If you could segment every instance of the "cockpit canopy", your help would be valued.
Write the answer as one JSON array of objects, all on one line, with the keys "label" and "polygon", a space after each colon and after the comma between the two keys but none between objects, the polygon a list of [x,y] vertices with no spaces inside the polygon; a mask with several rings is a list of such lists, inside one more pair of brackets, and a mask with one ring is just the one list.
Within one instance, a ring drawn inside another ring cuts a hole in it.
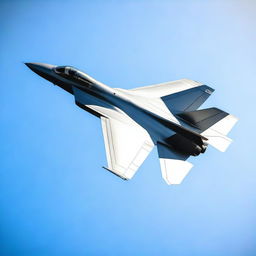
[{"label": "cockpit canopy", "polygon": [[55,68],[55,72],[59,74],[64,74],[73,76],[74,75],[77,73],[76,69],[70,66],[58,66]]},{"label": "cockpit canopy", "polygon": [[93,83],[89,77],[73,67],[69,66],[56,66],[58,67],[54,68],[54,71],[58,74],[65,77],[77,82],[83,86],[90,87],[94,84]]}]

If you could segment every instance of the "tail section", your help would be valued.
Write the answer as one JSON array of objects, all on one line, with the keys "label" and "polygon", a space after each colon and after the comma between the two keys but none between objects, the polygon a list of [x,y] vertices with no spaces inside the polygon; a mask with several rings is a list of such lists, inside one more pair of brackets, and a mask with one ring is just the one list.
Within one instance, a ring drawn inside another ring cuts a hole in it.
[{"label": "tail section", "polygon": [[177,117],[199,130],[202,136],[206,137],[208,139],[207,143],[211,145],[221,151],[224,152],[228,147],[232,141],[231,139],[226,136],[238,120],[236,117],[228,113],[217,108],[207,108],[209,109],[196,110],[198,111],[185,112],[178,114]]},{"label": "tail section", "polygon": [[212,145],[214,147],[222,152],[225,152],[229,145],[231,144],[232,140],[228,137],[226,136],[238,120],[235,116],[229,114],[225,117],[204,131],[202,134],[203,135],[208,138],[208,144]]}]

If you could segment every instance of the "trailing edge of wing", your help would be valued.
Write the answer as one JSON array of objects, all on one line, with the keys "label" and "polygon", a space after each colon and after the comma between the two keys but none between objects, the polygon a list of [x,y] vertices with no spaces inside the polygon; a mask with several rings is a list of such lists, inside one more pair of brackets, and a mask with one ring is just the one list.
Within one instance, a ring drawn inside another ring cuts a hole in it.
[{"label": "trailing edge of wing", "polygon": [[183,154],[173,150],[160,143],[157,144],[159,158],[160,162],[160,165],[163,179],[165,180],[168,185],[176,184],[180,184],[193,166],[192,164],[186,161],[186,160],[189,156],[190,155]]},{"label": "trailing edge of wing", "polygon": [[124,179],[131,179],[151,151],[154,145],[151,139],[146,131],[141,127],[135,124],[127,124],[114,119],[104,118],[106,117],[101,117],[103,133],[108,165],[106,169],[120,177]]}]

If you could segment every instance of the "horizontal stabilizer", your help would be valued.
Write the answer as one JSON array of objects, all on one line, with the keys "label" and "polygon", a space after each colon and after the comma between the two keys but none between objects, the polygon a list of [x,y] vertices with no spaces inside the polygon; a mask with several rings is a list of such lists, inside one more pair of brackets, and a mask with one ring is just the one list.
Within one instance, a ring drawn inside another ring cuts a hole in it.
[{"label": "horizontal stabilizer", "polygon": [[232,139],[213,130],[209,129],[206,136],[208,138],[207,143],[217,149],[222,152],[225,152],[232,142]]},{"label": "horizontal stabilizer", "polygon": [[176,116],[191,125],[194,126],[202,131],[203,131],[212,126],[219,121],[225,117],[229,115],[229,114],[217,108],[207,108],[209,109],[204,109],[200,110],[185,112],[176,115]]},{"label": "horizontal stabilizer", "polygon": [[235,116],[229,114],[225,117],[204,131],[201,135],[206,136],[204,137],[208,138],[207,143],[214,147],[222,152],[225,152],[229,145],[231,144],[232,140],[226,136],[238,120]]},{"label": "horizontal stabilizer", "polygon": [[163,179],[167,182],[168,185],[175,184],[180,184],[193,166],[192,164],[186,161],[186,160],[189,156],[190,155],[183,154],[176,151],[160,143],[157,144],[157,145],[162,175]]},{"label": "horizontal stabilizer", "polygon": [[179,119],[196,128],[199,130],[201,135],[207,138],[207,143],[211,145],[222,152],[226,151],[229,145],[231,144],[232,140],[226,136],[232,128],[238,119],[232,115],[228,114],[228,113],[217,108],[209,108],[205,109],[187,112],[183,112],[176,115]]},{"label": "horizontal stabilizer", "polygon": [[[231,130],[238,120],[238,118],[230,114],[229,113],[226,117],[217,122],[212,126],[210,127],[212,131],[213,130],[214,130],[224,135],[227,135]],[[207,134],[206,131],[205,134]]]}]

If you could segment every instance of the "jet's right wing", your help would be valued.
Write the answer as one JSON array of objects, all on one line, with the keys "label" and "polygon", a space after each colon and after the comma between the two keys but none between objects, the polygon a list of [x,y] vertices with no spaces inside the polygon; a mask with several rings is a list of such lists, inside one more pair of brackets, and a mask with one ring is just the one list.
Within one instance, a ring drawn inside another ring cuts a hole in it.
[{"label": "jet's right wing", "polygon": [[143,162],[151,151],[154,145],[147,131],[140,126],[125,114],[119,110],[95,97],[82,93],[78,88],[73,88],[76,104],[80,107],[92,112],[92,113],[101,118],[102,127],[104,139],[107,158],[108,166],[107,170],[124,179],[131,179],[139,167]]},{"label": "jet's right wing", "polygon": [[167,182],[168,185],[175,184],[180,184],[193,166],[192,164],[186,161],[188,159],[189,155],[181,153],[170,148],[158,142],[157,146],[160,163],[161,170],[163,179]]},{"label": "jet's right wing", "polygon": [[146,130],[141,127],[135,123],[128,124],[112,118],[101,117],[103,133],[108,164],[108,168],[104,168],[124,179],[131,179],[137,170],[150,153],[154,146],[152,141]]}]

